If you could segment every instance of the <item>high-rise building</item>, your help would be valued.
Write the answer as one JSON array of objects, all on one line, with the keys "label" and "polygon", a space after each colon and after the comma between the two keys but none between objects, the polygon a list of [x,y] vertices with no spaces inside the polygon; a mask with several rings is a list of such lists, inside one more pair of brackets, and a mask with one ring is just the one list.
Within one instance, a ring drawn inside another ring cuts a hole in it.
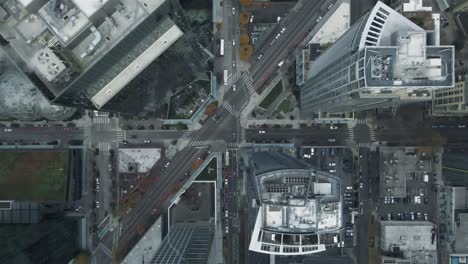
[{"label": "high-rise building", "polygon": [[432,103],[432,111],[433,115],[468,115],[468,86],[466,83],[466,69],[467,68],[463,67],[456,70],[456,82],[454,87],[450,88],[439,89],[435,91]]},{"label": "high-rise building", "polygon": [[437,30],[425,30],[381,2],[378,2],[372,10],[361,18],[339,39],[325,52],[312,63],[309,74],[310,78],[301,86],[301,103],[303,114],[308,115],[318,112],[340,112],[397,106],[402,103],[430,100],[434,89],[454,87],[454,46],[441,46],[438,42]]},{"label": "high-rise building", "polygon": [[311,254],[325,251],[328,246],[337,246],[339,234],[342,226],[341,179],[336,176],[314,168],[310,165],[288,154],[276,152],[254,152],[249,160],[249,165],[256,192],[255,197],[259,204],[258,210],[251,236],[249,250],[270,255],[298,255]]}]

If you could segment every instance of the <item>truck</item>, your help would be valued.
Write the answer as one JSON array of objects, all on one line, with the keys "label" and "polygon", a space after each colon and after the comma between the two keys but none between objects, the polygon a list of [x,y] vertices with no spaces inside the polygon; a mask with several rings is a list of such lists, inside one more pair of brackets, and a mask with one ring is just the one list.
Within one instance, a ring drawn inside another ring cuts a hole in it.
[{"label": "truck", "polygon": [[220,56],[224,56],[224,39],[220,39]]}]

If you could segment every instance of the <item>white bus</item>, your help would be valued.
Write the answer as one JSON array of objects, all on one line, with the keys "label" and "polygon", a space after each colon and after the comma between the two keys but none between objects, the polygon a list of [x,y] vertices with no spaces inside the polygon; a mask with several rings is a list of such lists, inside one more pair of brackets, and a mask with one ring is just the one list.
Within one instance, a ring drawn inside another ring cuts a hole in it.
[{"label": "white bus", "polygon": [[225,70],[224,69],[223,76],[224,85],[228,85],[228,72],[229,71]]},{"label": "white bus", "polygon": [[221,39],[220,42],[220,56],[224,56],[224,39]]},{"label": "white bus", "polygon": [[229,166],[229,151],[227,150],[225,154],[225,166]]}]

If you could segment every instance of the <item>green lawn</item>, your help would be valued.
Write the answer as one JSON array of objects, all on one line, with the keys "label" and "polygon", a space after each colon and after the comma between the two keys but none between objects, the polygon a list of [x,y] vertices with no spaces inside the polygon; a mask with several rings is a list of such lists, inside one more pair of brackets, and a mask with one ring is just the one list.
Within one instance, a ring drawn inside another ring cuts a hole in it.
[{"label": "green lawn", "polygon": [[0,200],[22,200],[45,201],[61,201],[65,198],[66,166],[66,152],[50,151],[0,151]]},{"label": "green lawn", "polygon": [[291,101],[288,99],[286,99],[281,102],[281,103],[278,107],[279,110],[284,113],[288,113],[292,111],[293,110],[292,107]]},{"label": "green lawn", "polygon": [[282,81],[279,81],[276,85],[270,92],[263,100],[260,104],[259,107],[265,109],[269,108],[272,103],[274,102],[281,93],[283,89]]},{"label": "green lawn", "polygon": [[207,181],[216,180],[217,170],[217,158],[213,158],[207,165],[203,170],[198,176],[196,180],[205,181]]}]

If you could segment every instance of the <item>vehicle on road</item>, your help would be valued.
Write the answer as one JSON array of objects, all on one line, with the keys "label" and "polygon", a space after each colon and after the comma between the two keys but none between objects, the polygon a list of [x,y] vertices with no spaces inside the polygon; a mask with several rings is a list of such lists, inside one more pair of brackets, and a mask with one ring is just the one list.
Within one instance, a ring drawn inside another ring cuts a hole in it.
[{"label": "vehicle on road", "polygon": [[235,93],[236,89],[236,87],[235,83],[232,87],[232,88]]},{"label": "vehicle on road", "polygon": [[251,15],[250,18],[249,22],[252,23],[254,19],[254,15]]},{"label": "vehicle on road", "polygon": [[329,170],[330,173],[336,173],[336,170],[334,169]]},{"label": "vehicle on road", "polygon": [[326,8],[329,10],[333,7],[333,3],[332,3]]},{"label": "vehicle on road", "polygon": [[278,67],[282,67],[284,63],[284,60],[283,60],[278,63]]},{"label": "vehicle on road", "polygon": [[328,138],[328,142],[333,142],[337,141],[333,138],[329,139]]},{"label": "vehicle on road", "polygon": [[12,132],[12,129],[11,128],[7,128],[6,127],[5,132]]},{"label": "vehicle on road", "polygon": [[168,162],[165,164],[165,168],[167,168],[170,164],[170,162]]},{"label": "vehicle on road", "polygon": [[149,144],[147,143],[151,143],[151,141],[149,140],[144,140],[144,143]]},{"label": "vehicle on road", "polygon": [[232,61],[232,65],[234,69],[236,66],[236,61]]},{"label": "vehicle on road", "polygon": [[224,85],[228,85],[228,72],[229,71],[225,70],[223,72],[223,79]]},{"label": "vehicle on road", "polygon": [[336,126],[331,125],[330,128],[330,129],[335,130],[339,128]]},{"label": "vehicle on road", "polygon": [[267,133],[263,130],[260,130],[259,133],[260,134],[264,134]]},{"label": "vehicle on road", "polygon": [[234,39],[232,42],[233,47],[234,46],[236,46],[236,41]]},{"label": "vehicle on road", "polygon": [[280,33],[284,33],[286,29],[286,27],[285,27],[281,29]]},{"label": "vehicle on road", "polygon": [[330,167],[336,166],[336,163],[330,163],[328,164],[329,166]]},{"label": "vehicle on road", "polygon": [[362,190],[363,186],[363,182],[360,182],[360,187]]},{"label": "vehicle on road", "polygon": [[317,23],[321,21],[322,17],[320,16],[319,16],[316,21]]},{"label": "vehicle on road", "polygon": [[275,39],[278,39],[281,35],[281,33],[278,33],[275,37]]},{"label": "vehicle on road", "polygon": [[224,56],[224,39],[220,39],[220,56]]},{"label": "vehicle on road", "polygon": [[236,10],[233,6],[232,11],[232,15],[235,15],[236,14]]},{"label": "vehicle on road", "polygon": [[260,55],[256,58],[259,60],[263,57],[263,53],[259,54]]},{"label": "vehicle on road", "polygon": [[99,201],[96,201],[96,208],[99,208],[100,206],[100,205]]}]

